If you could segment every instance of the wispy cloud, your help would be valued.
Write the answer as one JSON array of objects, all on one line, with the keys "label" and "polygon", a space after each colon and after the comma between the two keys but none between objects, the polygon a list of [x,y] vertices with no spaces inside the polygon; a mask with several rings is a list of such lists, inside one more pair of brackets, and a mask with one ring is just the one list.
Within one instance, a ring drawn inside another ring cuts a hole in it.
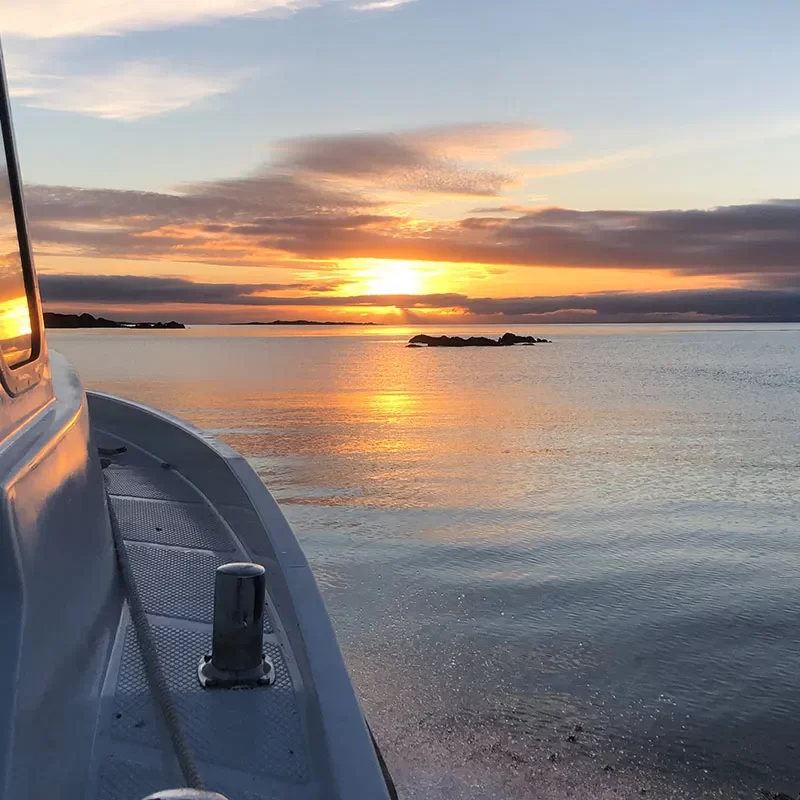
[{"label": "wispy cloud", "polygon": [[374,0],[370,2],[359,3],[353,6],[354,9],[360,11],[372,11],[389,10],[416,1],[414,0]]},{"label": "wispy cloud", "polygon": [[[0,18],[3,22],[3,33],[7,36],[19,36],[37,39],[84,36],[113,35],[137,31],[160,29],[193,24],[212,23],[223,19],[288,14],[305,8],[319,6],[335,0],[138,0],[132,3],[121,0],[35,0],[0,0]],[[350,7],[361,11],[389,9],[401,6],[414,0],[377,0],[357,4]]]},{"label": "wispy cloud", "polygon": [[603,155],[528,167],[523,170],[524,177],[531,179],[557,177],[581,173],[629,167],[640,162],[688,155],[761,142],[800,137],[800,117],[791,116],[769,120],[743,124],[712,127],[701,127],[694,130],[683,128],[677,132],[666,131],[653,141],[640,146],[627,148]]},{"label": "wispy cloud", "polygon": [[280,143],[275,149],[281,166],[292,171],[342,181],[366,182],[385,189],[469,196],[497,196],[502,189],[517,182],[516,168],[507,162],[507,156],[512,153],[553,146],[560,136],[557,132],[532,126],[504,124],[466,124],[389,133],[361,133],[333,136],[302,138]]},{"label": "wispy cloud", "polygon": [[526,124],[504,123],[474,123],[472,124],[448,125],[423,129],[402,134],[417,147],[438,157],[464,160],[471,162],[491,161],[509,154],[551,148],[560,145],[564,138],[562,132],[548,128]]},{"label": "wispy cloud", "polygon": [[17,70],[10,74],[10,93],[26,105],[42,109],[72,112],[110,120],[134,120],[163,114],[195,106],[212,97],[233,91],[252,73],[240,71],[224,75],[202,75],[190,73],[159,62],[129,62],[103,74],[63,75],[48,71]]},{"label": "wispy cloud", "polygon": [[140,0],[132,4],[121,0],[76,0],[70,3],[63,0],[28,0],[21,2],[14,0],[0,0],[0,16],[3,20],[4,35],[16,35],[35,38],[106,35],[200,23],[208,23],[227,18],[241,17],[254,14],[285,13],[295,11],[303,7],[319,5],[322,0],[169,0]]}]

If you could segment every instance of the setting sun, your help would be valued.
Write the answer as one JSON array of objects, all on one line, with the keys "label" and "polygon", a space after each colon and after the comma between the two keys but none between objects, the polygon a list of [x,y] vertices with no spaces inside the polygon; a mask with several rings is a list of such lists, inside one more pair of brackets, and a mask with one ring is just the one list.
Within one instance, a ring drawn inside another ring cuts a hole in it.
[{"label": "setting sun", "polygon": [[422,265],[418,262],[398,260],[372,260],[360,275],[364,294],[377,295],[408,295],[424,293],[426,290],[427,276]]}]

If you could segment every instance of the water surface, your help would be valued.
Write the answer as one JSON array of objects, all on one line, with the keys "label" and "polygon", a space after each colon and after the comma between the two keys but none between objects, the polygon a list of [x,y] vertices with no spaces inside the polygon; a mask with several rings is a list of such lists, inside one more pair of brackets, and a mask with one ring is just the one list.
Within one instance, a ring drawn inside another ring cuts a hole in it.
[{"label": "water surface", "polygon": [[[516,326],[515,332],[545,334],[554,344],[486,350],[405,349],[411,330],[197,327],[184,331],[76,331],[50,333],[49,342],[77,364],[85,384],[161,407],[209,430],[247,456],[277,498],[305,549],[327,601],[360,696],[406,798],[545,797],[755,797],[757,790],[800,791],[800,447],[800,326]],[[455,332],[498,336],[503,330],[473,327]]]}]

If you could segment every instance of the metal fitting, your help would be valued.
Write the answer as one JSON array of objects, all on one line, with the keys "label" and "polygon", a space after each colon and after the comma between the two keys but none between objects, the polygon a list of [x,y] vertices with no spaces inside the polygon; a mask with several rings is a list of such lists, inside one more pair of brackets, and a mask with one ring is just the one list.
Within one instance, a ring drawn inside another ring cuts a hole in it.
[{"label": "metal fitting", "polygon": [[212,645],[211,653],[202,657],[198,667],[198,678],[203,688],[244,688],[273,684],[275,679],[274,667],[263,651],[263,621],[266,583],[264,567],[253,563],[229,563],[216,568]]}]

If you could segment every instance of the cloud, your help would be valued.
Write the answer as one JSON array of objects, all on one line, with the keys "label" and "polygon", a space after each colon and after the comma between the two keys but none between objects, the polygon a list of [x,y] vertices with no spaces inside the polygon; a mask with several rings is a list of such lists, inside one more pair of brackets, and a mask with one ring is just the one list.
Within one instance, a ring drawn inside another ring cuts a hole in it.
[{"label": "cloud", "polygon": [[293,237],[280,240],[279,247],[295,255],[309,258],[332,257],[368,257],[546,267],[604,268],[646,270],[658,269],[685,275],[732,276],[768,283],[773,276],[800,275],[800,200],[685,211],[578,211],[567,209],[545,209],[515,217],[471,217],[452,223],[429,224],[419,231],[397,219],[391,224],[357,230],[297,231]]},{"label": "cloud", "polygon": [[50,110],[73,112],[110,120],[135,120],[196,106],[209,98],[234,91],[250,73],[243,71],[226,74],[198,75],[157,62],[128,62],[102,74],[63,75],[45,72],[20,71],[12,72],[10,79],[11,94],[28,106]]},{"label": "cloud", "polygon": [[551,208],[518,215],[468,217],[454,222],[424,222],[386,212],[370,197],[292,176],[267,172],[250,178],[197,185],[180,195],[32,186],[26,191],[35,243],[57,253],[59,245],[77,248],[86,255],[166,259],[212,263],[274,263],[276,257],[321,259],[382,258],[524,266],[664,270],[679,274],[735,277],[763,285],[786,285],[787,280],[800,279],[800,200],[683,211],[585,211]]},{"label": "cloud", "polygon": [[514,152],[521,152],[554,147],[564,139],[560,132],[534,126],[508,123],[479,123],[433,127],[407,133],[408,138],[419,147],[438,156],[473,161],[490,161]]},{"label": "cloud", "polygon": [[482,207],[477,207],[470,210],[469,214],[489,214],[493,215],[502,214],[518,214],[535,212],[537,209],[517,204],[510,204]]},{"label": "cloud", "polygon": [[586,266],[670,269],[684,274],[733,275],[770,272],[795,272],[800,270],[800,199],[705,209],[646,211],[578,211],[560,208],[545,208],[510,220],[503,218],[473,218],[462,220],[462,227],[489,230],[489,237],[497,247],[527,258],[536,256],[537,263],[564,266]]},{"label": "cloud", "polygon": [[311,219],[320,214],[352,212],[374,206],[374,202],[362,196],[334,187],[315,185],[291,175],[262,171],[240,179],[215,181],[185,186],[181,193],[163,193],[127,190],[86,189],[70,187],[33,185],[26,187],[26,198],[32,222],[53,224],[53,233],[62,222],[65,230],[78,222],[135,235],[155,232],[163,226],[220,222],[230,224],[252,222],[264,215],[275,216],[299,214]]},{"label": "cloud", "polygon": [[[43,274],[39,277],[43,300],[48,303],[150,304],[154,303],[223,305],[228,304],[258,305],[269,299],[259,296],[267,291],[298,291],[325,292],[337,288],[337,282],[301,282],[252,284],[198,283],[179,277],[149,277],[126,275]],[[284,298],[291,306],[294,298]],[[275,302],[281,304],[281,298],[275,298]],[[320,301],[324,298],[314,298]]]},{"label": "cloud", "polygon": [[[128,32],[168,28],[185,25],[206,24],[233,18],[289,14],[305,8],[319,6],[333,0],[169,0],[139,0],[135,3],[127,3],[120,0],[27,0],[0,0],[0,16],[3,20],[3,35],[36,38],[50,38],[123,34]],[[373,2],[357,3],[350,7],[360,11],[387,10],[401,6],[414,0],[377,0]]]},{"label": "cloud", "polygon": [[[681,275],[714,276],[760,288],[783,288],[800,283],[800,198],[706,209],[641,211],[552,208],[529,209],[507,205],[499,194],[504,178],[487,172],[480,161],[451,161],[439,155],[449,147],[467,147],[474,153],[485,147],[513,146],[537,132],[501,126],[464,126],[387,134],[362,134],[298,139],[282,143],[271,162],[247,177],[188,185],[171,194],[33,186],[26,191],[35,244],[47,253],[245,265],[273,265],[298,259],[322,261],[369,258],[509,266],[660,270]],[[410,187],[435,199],[451,192],[492,197],[495,201],[464,217],[450,220],[418,219],[395,199]]]},{"label": "cloud", "polygon": [[37,38],[107,35],[201,23],[209,23],[224,19],[259,14],[289,13],[304,7],[319,5],[319,0],[172,0],[168,3],[161,0],[140,0],[134,4],[115,0],[77,0],[73,3],[62,0],[27,0],[21,3],[16,0],[0,0],[0,14],[3,18],[3,34]]},{"label": "cloud", "polygon": [[529,126],[513,125],[473,125],[430,128],[393,134],[367,133],[293,139],[280,143],[276,148],[279,165],[286,169],[325,176],[329,178],[379,182],[383,189],[474,196],[497,196],[504,188],[517,182],[513,167],[500,170],[473,166],[474,162],[495,162],[510,153],[552,146],[558,137],[554,132]]},{"label": "cloud", "polygon": [[428,193],[432,198],[451,193],[496,196],[506,178],[468,164],[442,160],[438,154],[448,147],[498,148],[504,140],[514,147],[522,146],[520,141],[537,142],[537,130],[498,125],[437,128],[397,134],[309,138],[285,142],[277,148],[275,160],[245,177],[183,186],[173,194],[31,186],[26,191],[35,242],[50,253],[98,255],[223,263],[262,264],[289,257],[295,249],[315,250],[328,247],[345,253],[351,243],[360,249],[401,245],[406,236],[412,247],[420,232],[413,221],[388,210],[386,194],[388,185]]},{"label": "cloud", "polygon": [[354,5],[353,8],[358,11],[373,11],[388,10],[396,8],[400,6],[408,4],[416,0],[374,0],[371,2],[360,3]]},{"label": "cloud", "polygon": [[524,177],[531,179],[538,179],[628,167],[639,162],[709,151],[715,151],[744,144],[800,137],[800,119],[796,115],[732,124],[728,122],[721,126],[709,126],[705,124],[693,128],[684,126],[677,130],[663,132],[660,138],[641,146],[631,147],[603,155],[528,167],[524,171]]},{"label": "cloud", "polygon": [[455,311],[497,321],[578,321],[611,322],[706,320],[764,322],[800,322],[800,290],[718,289],[637,293],[615,292],[543,297],[475,298],[455,293],[420,295],[276,295],[269,292],[330,290],[336,286],[303,283],[223,284],[196,283],[183,278],[122,275],[63,275],[45,274],[40,277],[44,303],[108,306],[185,305],[214,307],[241,306],[256,308],[315,307],[335,308],[392,307],[403,309],[434,309]]},{"label": "cloud", "polygon": [[[445,308],[461,306],[468,298],[458,294],[406,295],[373,295],[333,296],[321,294],[337,288],[337,282],[236,284],[228,283],[199,283],[183,278],[128,275],[45,274],[39,277],[43,301],[49,305],[67,304],[136,305],[166,304],[171,305],[245,306],[260,307],[352,307],[393,306],[413,308]],[[309,295],[275,295],[268,292],[285,292],[293,289],[317,293]]]},{"label": "cloud", "polygon": [[800,321],[800,289],[783,291],[750,289],[722,288],[718,289],[635,293],[613,292],[547,297],[489,298],[469,299],[464,302],[464,308],[474,314],[518,318],[528,316],[539,316],[577,312],[581,315],[589,314],[597,321],[648,321],[654,317],[679,320],[686,317],[743,321]]}]

